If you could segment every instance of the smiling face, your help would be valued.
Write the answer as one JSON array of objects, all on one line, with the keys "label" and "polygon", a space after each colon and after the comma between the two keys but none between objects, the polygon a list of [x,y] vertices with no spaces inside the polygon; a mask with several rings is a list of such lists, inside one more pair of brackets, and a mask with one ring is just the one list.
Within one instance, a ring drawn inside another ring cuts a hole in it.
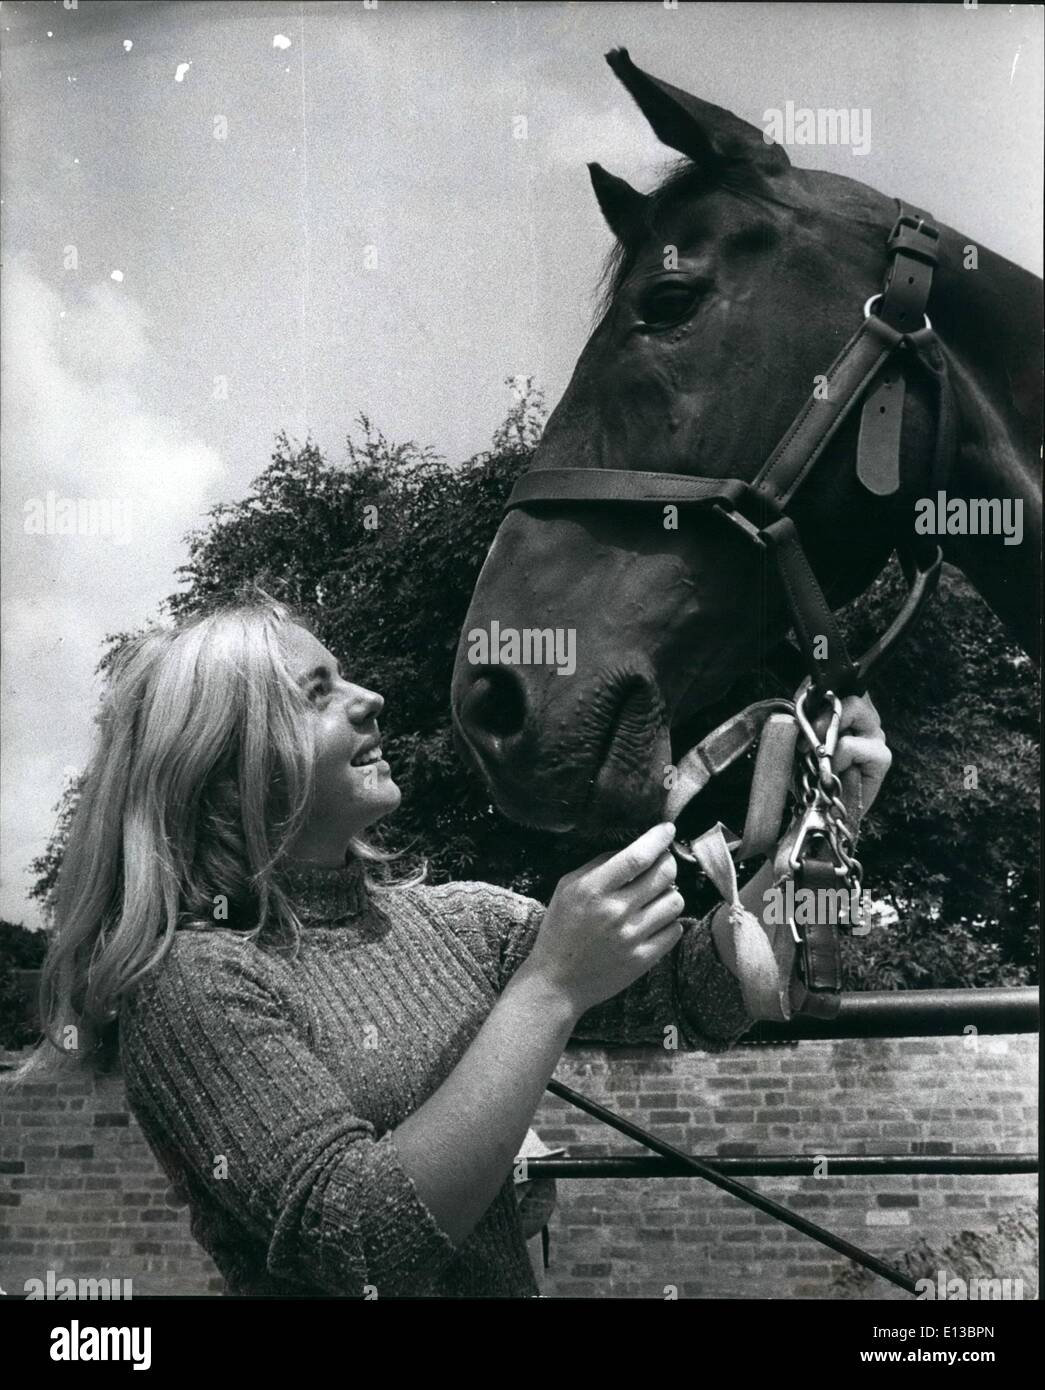
[{"label": "smiling face", "polygon": [[345,680],[335,657],[307,630],[294,624],[288,628],[283,642],[291,668],[311,706],[309,717],[314,720],[314,799],[309,820],[293,844],[292,859],[330,866],[344,864],[349,840],[400,805],[401,793],[394,781],[388,764],[381,756],[377,718],[385,705],[382,696]]}]

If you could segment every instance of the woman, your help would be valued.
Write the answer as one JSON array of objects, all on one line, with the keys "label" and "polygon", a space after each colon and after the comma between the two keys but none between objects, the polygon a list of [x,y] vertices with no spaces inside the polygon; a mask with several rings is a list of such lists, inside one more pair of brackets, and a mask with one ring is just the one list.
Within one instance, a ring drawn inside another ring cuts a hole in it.
[{"label": "woman", "polygon": [[[380,747],[381,697],[346,680],[335,658],[288,609],[269,600],[238,605],[128,643],[111,672],[96,751],[68,840],[58,887],[56,943],[45,969],[46,1053],[104,1067],[118,1050],[131,1106],[156,1156],[191,1208],[193,1233],[219,1266],[231,1294],[534,1295],[537,1290],[519,1224],[512,1177],[513,1159],[569,1037],[662,1044],[670,1027],[684,1048],[725,1049],[750,1026],[737,981],[721,961],[708,923],[682,923],[669,825],[656,825],[620,852],[603,855],[560,880],[548,906],[484,883],[378,887],[364,873],[365,829],[397,808],[401,796]],[[869,807],[890,759],[870,705],[847,701],[835,767],[859,770],[864,804]],[[741,895],[752,908],[769,880],[763,870]]]}]

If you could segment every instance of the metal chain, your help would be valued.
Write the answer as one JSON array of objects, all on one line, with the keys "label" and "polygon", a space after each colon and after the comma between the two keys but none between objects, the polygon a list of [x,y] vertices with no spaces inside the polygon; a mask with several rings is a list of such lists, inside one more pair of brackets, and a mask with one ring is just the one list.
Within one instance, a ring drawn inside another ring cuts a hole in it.
[{"label": "metal chain", "polygon": [[799,776],[799,794],[804,808],[793,855],[799,856],[807,834],[822,835],[829,844],[839,868],[839,876],[851,893],[854,905],[859,905],[862,893],[862,865],[854,853],[855,831],[849,822],[840,780],[833,769],[832,761],[836,746],[841,703],[830,691],[824,696],[833,711],[825,736],[819,736],[805,714],[805,703],[812,690],[812,683],[806,680],[795,697],[796,716],[804,741]]}]

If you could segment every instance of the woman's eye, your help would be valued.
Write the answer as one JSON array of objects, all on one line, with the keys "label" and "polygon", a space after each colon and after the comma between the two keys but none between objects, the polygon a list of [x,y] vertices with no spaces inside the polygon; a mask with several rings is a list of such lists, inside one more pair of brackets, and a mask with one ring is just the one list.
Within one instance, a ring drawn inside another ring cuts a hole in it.
[{"label": "woman's eye", "polygon": [[649,325],[666,325],[678,322],[692,310],[701,292],[700,287],[680,282],[673,282],[655,287],[645,293],[640,303],[640,311],[643,321]]}]

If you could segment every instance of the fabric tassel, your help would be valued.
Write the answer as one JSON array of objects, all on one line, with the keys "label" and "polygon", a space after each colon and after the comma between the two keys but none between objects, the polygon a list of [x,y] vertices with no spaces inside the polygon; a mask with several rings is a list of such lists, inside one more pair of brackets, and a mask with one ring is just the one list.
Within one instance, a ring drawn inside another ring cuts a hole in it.
[{"label": "fabric tassel", "polygon": [[738,979],[747,1011],[755,1018],[776,1021],[788,1021],[791,1015],[790,966],[795,952],[786,929],[777,933],[777,946],[781,957],[780,961],[760,920],[744,907],[739,897],[735,868],[726,838],[725,827],[719,822],[690,845],[694,857],[727,904],[730,932],[725,951],[731,958],[724,962]]}]

